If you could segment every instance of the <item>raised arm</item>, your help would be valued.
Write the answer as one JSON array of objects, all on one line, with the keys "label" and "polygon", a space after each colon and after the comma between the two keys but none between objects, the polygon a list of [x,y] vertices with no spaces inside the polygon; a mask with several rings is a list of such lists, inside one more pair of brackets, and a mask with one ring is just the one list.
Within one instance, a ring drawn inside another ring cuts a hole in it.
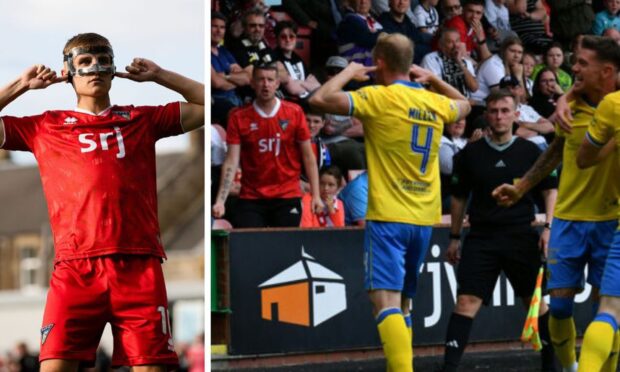
[{"label": "raised arm", "polygon": [[412,65],[410,72],[411,76],[416,80],[414,81],[424,84],[430,84],[431,88],[438,93],[443,95],[455,101],[459,111],[459,115],[456,121],[466,117],[471,110],[471,106],[467,98],[462,95],[457,89],[444,81],[439,77],[428,70],[426,70],[416,65]]},{"label": "raised arm", "polygon": [[187,132],[198,128],[204,125],[204,92],[205,88],[203,84],[174,72],[163,69],[152,61],[142,58],[135,58],[130,65],[126,67],[127,73],[117,72],[116,76],[139,82],[151,81],[170,89],[182,95],[187,101],[187,103],[181,103],[181,120],[184,131]]},{"label": "raised arm", "polygon": [[310,105],[314,108],[327,113],[343,115],[350,115],[350,104],[348,94],[342,91],[343,87],[351,80],[365,81],[369,79],[367,74],[372,71],[376,70],[376,67],[367,67],[358,63],[352,62],[348,66],[335,76],[324,84],[316,91],[312,95],[309,100]]},{"label": "raised arm", "polygon": [[[58,78],[56,72],[41,64],[40,64],[29,67],[19,77],[0,89],[0,111],[17,98],[29,90],[36,89],[43,89],[55,83],[68,80],[66,76]],[[0,118],[0,146],[4,144],[5,139],[4,126]]]}]

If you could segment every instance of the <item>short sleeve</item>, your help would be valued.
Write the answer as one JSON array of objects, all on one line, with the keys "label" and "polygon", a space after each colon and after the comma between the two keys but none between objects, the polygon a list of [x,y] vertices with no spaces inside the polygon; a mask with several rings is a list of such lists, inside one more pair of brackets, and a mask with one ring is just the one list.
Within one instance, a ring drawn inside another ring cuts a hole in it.
[{"label": "short sleeve", "polygon": [[350,105],[349,116],[354,116],[361,119],[374,112],[380,112],[384,110],[377,111],[381,108],[378,107],[378,101],[375,96],[379,89],[375,86],[367,86],[351,92],[348,92]]},{"label": "short sleeve", "polygon": [[462,151],[455,155],[453,160],[454,162],[450,189],[453,196],[460,198],[467,198],[469,195],[472,188],[470,179],[470,173],[467,168],[467,157],[469,146],[467,146]]},{"label": "short sleeve", "polygon": [[2,122],[4,126],[4,131],[5,139],[4,143],[0,143],[0,148],[7,150],[27,151],[32,152],[33,150],[33,142],[39,127],[39,123],[42,121],[43,115],[37,115],[39,116],[21,117],[21,118],[9,116],[2,117]]},{"label": "short sleeve", "polygon": [[600,103],[596,110],[593,118],[588,128],[586,135],[587,139],[593,144],[597,146],[602,146],[608,142],[613,137],[614,131],[614,117],[616,117],[615,106],[613,102],[606,96]]},{"label": "short sleeve", "polygon": [[295,133],[296,137],[296,141],[300,142],[307,141],[311,139],[311,134],[303,111],[300,108],[297,112],[297,120],[298,126]]},{"label": "short sleeve", "polygon": [[180,102],[175,102],[160,106],[156,106],[150,107],[152,124],[154,126],[157,139],[178,135],[183,133],[183,130],[181,122],[181,115]]},{"label": "short sleeve", "polygon": [[241,138],[239,130],[239,124],[238,120],[239,115],[236,115],[231,112],[229,116],[227,127],[226,140],[227,144],[241,144]]},{"label": "short sleeve", "polygon": [[[486,80],[488,84],[489,88],[493,87],[499,84],[501,80],[505,75],[505,71],[502,66],[502,68],[498,68],[494,65],[489,65],[487,69],[486,69],[484,73],[484,77]],[[491,62],[493,61],[488,61]]]},{"label": "short sleeve", "polygon": [[434,106],[435,111],[442,119],[444,123],[453,123],[457,121],[459,114],[459,110],[457,105],[455,101],[446,97],[445,96],[433,93],[436,98]]}]

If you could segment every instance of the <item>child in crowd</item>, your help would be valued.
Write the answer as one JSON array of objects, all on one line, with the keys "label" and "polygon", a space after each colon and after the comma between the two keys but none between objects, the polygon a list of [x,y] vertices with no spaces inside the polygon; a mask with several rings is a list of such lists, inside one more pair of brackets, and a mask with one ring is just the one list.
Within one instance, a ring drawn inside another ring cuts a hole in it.
[{"label": "child in crowd", "polygon": [[342,175],[338,167],[334,166],[322,168],[319,173],[319,183],[320,195],[324,205],[324,209],[319,215],[312,212],[311,204],[312,196],[308,193],[303,196],[302,201],[302,212],[301,227],[344,227],[344,207],[342,202],[336,196],[342,185]]},{"label": "child in crowd", "polygon": [[533,93],[533,79],[532,77],[534,68],[537,63],[536,56],[529,52],[524,52],[522,61],[523,67],[523,73],[525,86],[529,97],[531,97]]},{"label": "child in crowd", "polygon": [[592,27],[592,32],[593,34],[601,36],[606,30],[611,28],[620,31],[620,19],[619,15],[620,9],[620,0],[604,0],[603,3],[605,10],[597,13]]},{"label": "child in crowd", "polygon": [[545,67],[547,67],[554,72],[557,77],[559,86],[561,87],[563,92],[567,92],[571,87],[573,82],[570,74],[562,69],[564,62],[564,51],[562,50],[561,43],[553,42],[544,54],[544,63],[536,66],[534,68],[531,78],[535,80],[539,72]]}]

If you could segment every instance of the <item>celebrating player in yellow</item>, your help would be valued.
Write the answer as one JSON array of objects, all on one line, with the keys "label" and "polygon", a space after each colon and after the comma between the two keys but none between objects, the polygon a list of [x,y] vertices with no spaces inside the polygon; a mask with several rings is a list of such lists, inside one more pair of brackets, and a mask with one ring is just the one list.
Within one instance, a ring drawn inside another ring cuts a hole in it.
[{"label": "celebrating player in yellow", "polygon": [[[576,97],[569,102],[573,117],[571,133],[567,133],[557,126],[555,139],[534,165],[516,185],[503,184],[492,193],[501,205],[510,206],[517,202],[522,196],[556,168],[561,161],[563,165],[548,251],[548,261],[549,279],[547,285],[551,295],[549,330],[556,353],[565,371],[577,371],[575,349],[576,333],[573,315],[574,295],[584,289],[584,266],[588,265],[588,281],[593,287],[595,301],[598,302],[598,293],[608,252],[617,223],[618,204],[617,200],[620,193],[620,184],[617,179],[620,169],[615,159],[608,158],[595,167],[581,171],[577,165],[577,152],[595,112],[596,107],[606,94],[615,91],[615,77],[620,69],[620,48],[612,39],[590,36],[585,36],[582,41],[573,69],[576,79],[571,95]],[[616,360],[607,364],[615,371]]]},{"label": "celebrating player in yellow", "polygon": [[[609,371],[616,370],[616,363],[610,363],[609,359],[617,359],[620,343],[620,337],[618,333],[618,323],[620,319],[620,282],[617,277],[620,272],[620,230],[615,230],[602,277],[600,291],[601,298],[600,307],[596,316],[588,327],[586,331],[579,361],[579,372]],[[620,141],[620,91],[608,95],[601,101],[594,115],[578,153],[577,163],[580,168],[585,168],[611,160],[620,166],[620,152],[618,148]],[[619,173],[616,171],[610,175],[617,186],[620,186]],[[620,53],[616,52],[616,65],[620,65]],[[589,193],[599,193],[593,187],[589,187]],[[601,197],[609,197],[614,195],[601,195]],[[614,152],[614,156],[607,156]]]},{"label": "celebrating player in yellow", "polygon": [[[438,160],[438,150],[444,124],[454,122],[467,115],[471,109],[468,101],[455,89],[427,70],[411,65],[413,54],[413,43],[401,33],[381,36],[373,50],[374,65],[370,68],[353,62],[310,97],[310,105],[329,113],[354,116],[363,121],[368,168],[369,188],[367,220],[365,236],[365,285],[369,293],[388,364],[388,371],[412,371],[411,300],[415,293],[419,269],[425,257],[431,237],[432,225],[440,221],[440,186]],[[365,80],[374,71],[377,85],[368,86],[353,92],[342,92],[343,86],[351,80]],[[425,90],[421,84],[429,84],[438,94]]]}]

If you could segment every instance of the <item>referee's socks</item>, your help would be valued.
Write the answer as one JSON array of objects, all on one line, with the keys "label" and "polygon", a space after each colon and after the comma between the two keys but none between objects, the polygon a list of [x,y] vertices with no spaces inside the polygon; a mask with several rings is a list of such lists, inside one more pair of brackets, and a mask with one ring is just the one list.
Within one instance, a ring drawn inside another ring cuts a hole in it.
[{"label": "referee's socks", "polygon": [[468,317],[457,313],[452,313],[448,326],[446,337],[444,360],[443,372],[456,372],[463,353],[468,341],[473,322],[473,318]]}]

